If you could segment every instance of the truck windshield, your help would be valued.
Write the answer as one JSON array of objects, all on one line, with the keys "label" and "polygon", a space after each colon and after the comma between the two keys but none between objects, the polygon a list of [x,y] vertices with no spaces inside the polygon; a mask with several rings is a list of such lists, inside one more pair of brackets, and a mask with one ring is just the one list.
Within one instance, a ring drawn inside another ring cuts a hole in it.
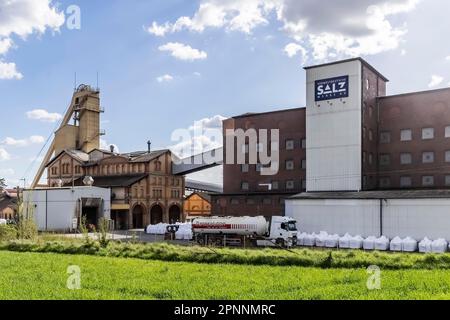
[{"label": "truck windshield", "polygon": [[297,231],[296,222],[294,221],[292,222],[290,222],[286,224],[287,231]]}]

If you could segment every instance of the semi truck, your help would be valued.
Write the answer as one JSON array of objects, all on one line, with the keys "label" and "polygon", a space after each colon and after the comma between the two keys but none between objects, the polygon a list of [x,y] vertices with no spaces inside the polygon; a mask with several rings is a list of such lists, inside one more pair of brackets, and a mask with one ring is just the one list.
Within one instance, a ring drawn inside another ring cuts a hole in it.
[{"label": "semi truck", "polygon": [[289,217],[275,216],[267,218],[260,216],[255,217],[213,217],[197,218],[193,220],[192,225],[193,239],[200,245],[231,246],[267,246],[290,247],[297,245],[297,232],[296,221]]}]

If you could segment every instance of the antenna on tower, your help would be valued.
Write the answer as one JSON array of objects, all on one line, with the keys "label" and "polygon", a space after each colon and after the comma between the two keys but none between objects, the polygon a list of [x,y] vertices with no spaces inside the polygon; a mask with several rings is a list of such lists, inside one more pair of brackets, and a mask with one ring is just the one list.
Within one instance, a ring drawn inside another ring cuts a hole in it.
[{"label": "antenna on tower", "polygon": [[76,91],[77,85],[77,74],[75,71],[74,76],[74,91]]},{"label": "antenna on tower", "polygon": [[97,82],[96,87],[98,91],[100,90],[99,87],[99,73],[97,70]]}]

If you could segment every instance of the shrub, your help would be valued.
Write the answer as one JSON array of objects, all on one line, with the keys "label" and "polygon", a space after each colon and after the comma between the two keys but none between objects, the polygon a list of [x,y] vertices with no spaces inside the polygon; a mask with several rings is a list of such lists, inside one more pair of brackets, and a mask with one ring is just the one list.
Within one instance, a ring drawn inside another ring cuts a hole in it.
[{"label": "shrub", "polygon": [[9,241],[17,239],[17,230],[14,226],[10,225],[0,225],[0,241]]}]

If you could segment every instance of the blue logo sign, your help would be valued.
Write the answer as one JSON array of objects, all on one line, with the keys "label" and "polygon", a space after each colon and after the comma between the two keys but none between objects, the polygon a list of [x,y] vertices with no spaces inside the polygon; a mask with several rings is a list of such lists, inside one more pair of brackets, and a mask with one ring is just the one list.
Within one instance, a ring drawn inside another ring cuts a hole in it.
[{"label": "blue logo sign", "polygon": [[328,78],[330,79],[319,80],[315,82],[315,101],[320,101],[336,99],[343,98],[347,98],[349,95],[349,76],[340,76],[342,77]]}]

